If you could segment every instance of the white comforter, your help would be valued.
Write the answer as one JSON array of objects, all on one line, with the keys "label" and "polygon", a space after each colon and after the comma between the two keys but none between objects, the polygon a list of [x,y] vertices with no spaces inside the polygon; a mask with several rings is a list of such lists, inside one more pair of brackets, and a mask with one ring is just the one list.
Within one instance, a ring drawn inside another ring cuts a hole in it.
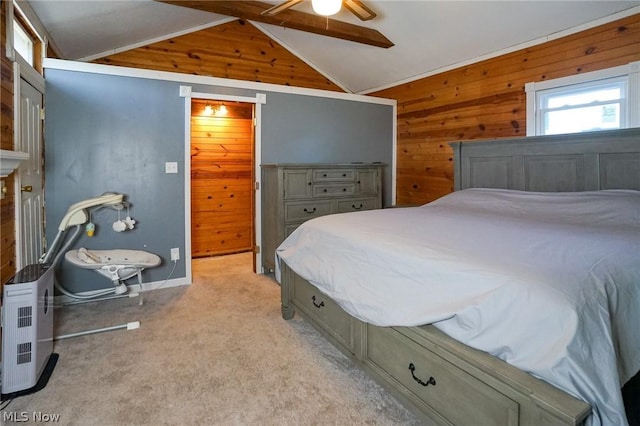
[{"label": "white comforter", "polygon": [[589,421],[591,425],[627,425],[620,389],[640,368],[640,192],[621,190],[575,193],[539,193],[486,189],[469,189],[456,192],[421,207],[390,209],[325,216],[304,223],[280,245],[276,253],[277,263],[282,259],[296,272],[334,300],[346,311],[362,321],[381,326],[411,326],[431,323],[450,336],[470,346],[490,353],[517,367],[549,382],[592,405],[594,414]]}]

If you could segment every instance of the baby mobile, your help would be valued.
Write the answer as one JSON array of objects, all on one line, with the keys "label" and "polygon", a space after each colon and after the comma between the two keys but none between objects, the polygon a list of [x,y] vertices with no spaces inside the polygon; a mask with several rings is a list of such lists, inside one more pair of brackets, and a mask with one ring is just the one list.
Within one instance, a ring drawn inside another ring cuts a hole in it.
[{"label": "baby mobile", "polygon": [[[121,232],[134,229],[136,221],[130,217],[129,205],[127,203],[127,215],[123,221],[121,218],[121,212],[122,208],[118,209],[118,219],[113,223],[112,228],[116,232]],[[89,220],[85,227],[85,232],[88,237],[93,237],[95,233],[95,225],[91,219],[91,211],[89,211]]]}]

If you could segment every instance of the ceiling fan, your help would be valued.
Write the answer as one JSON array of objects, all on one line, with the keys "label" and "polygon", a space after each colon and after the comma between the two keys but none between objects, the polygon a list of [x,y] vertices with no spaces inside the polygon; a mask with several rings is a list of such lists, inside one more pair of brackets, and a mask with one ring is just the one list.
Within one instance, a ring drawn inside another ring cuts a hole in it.
[{"label": "ceiling fan", "polygon": [[[330,16],[339,12],[342,5],[361,20],[366,21],[370,20],[376,17],[376,13],[359,0],[312,0],[312,7],[315,13],[324,16]],[[268,16],[273,16],[302,2],[304,0],[287,0],[264,11],[260,14]]]},{"label": "ceiling fan", "polygon": [[[260,22],[360,43],[385,48],[395,46],[392,42],[377,30],[331,19],[327,16],[339,12],[341,5],[363,20],[371,20],[377,15],[360,0],[332,0],[338,3],[337,9],[321,16],[315,13],[304,13],[290,8],[304,0],[287,0],[275,6],[271,4],[258,1],[242,1],[234,0],[228,1],[218,0],[212,1],[190,0],[156,0],[154,1],[235,17],[252,21]],[[330,0],[320,0],[320,3],[325,3]],[[312,7],[314,2],[319,0],[312,0]]]}]

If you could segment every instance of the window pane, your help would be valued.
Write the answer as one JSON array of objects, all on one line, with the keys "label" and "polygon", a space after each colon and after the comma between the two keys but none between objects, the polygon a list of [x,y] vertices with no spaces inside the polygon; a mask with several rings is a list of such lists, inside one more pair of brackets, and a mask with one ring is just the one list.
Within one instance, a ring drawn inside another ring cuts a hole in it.
[{"label": "window pane", "polygon": [[545,105],[542,107],[551,108],[556,108],[566,106],[573,106],[597,102],[616,100],[620,99],[622,96],[622,87],[608,87],[604,88],[594,88],[583,91],[577,92],[545,96]]},{"label": "window pane", "polygon": [[621,128],[620,117],[620,103],[612,103],[610,104],[553,111],[549,111],[544,114],[545,134],[557,134],[601,130]]},{"label": "window pane", "polygon": [[33,66],[33,42],[26,32],[23,29],[18,22],[14,21],[14,48],[20,55],[24,59],[31,65]]}]

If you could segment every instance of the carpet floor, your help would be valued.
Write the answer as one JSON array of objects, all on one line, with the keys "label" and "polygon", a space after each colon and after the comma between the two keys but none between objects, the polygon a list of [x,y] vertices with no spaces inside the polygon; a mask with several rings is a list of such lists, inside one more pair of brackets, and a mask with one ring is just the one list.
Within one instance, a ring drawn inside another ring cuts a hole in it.
[{"label": "carpet floor", "polygon": [[250,253],[202,259],[193,262],[193,285],[161,289],[143,294],[143,304],[136,298],[111,300],[64,307],[55,310],[55,334],[59,335],[140,321],[140,329],[128,331],[120,330],[59,340],[54,343],[54,351],[61,356],[47,386],[39,392],[13,399],[1,415],[3,424],[22,419],[21,424],[37,423],[43,416],[64,425],[308,425],[419,425],[419,421],[309,325],[298,317],[286,322],[280,315],[280,288],[271,276],[252,274]]}]

